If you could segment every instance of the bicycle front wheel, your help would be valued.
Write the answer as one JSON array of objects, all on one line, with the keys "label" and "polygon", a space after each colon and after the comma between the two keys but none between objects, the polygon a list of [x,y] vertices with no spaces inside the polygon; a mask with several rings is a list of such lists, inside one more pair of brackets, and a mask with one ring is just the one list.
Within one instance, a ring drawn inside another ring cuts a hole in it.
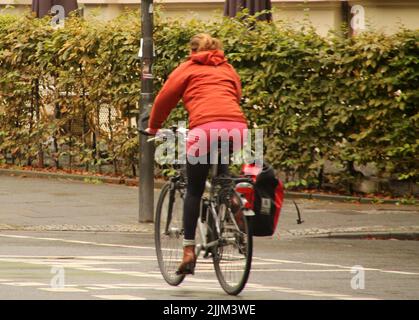
[{"label": "bicycle front wheel", "polygon": [[219,239],[220,243],[213,254],[213,259],[216,275],[223,290],[230,295],[237,295],[242,291],[246,284],[250,273],[252,257],[253,246],[251,217],[247,217],[243,215],[239,216],[232,213],[231,205],[225,203],[221,203],[218,210],[220,222],[220,232]]},{"label": "bicycle front wheel", "polygon": [[183,214],[183,198],[184,194],[183,189],[178,188],[169,183],[163,185],[157,205],[155,220],[155,241],[156,253],[160,270],[166,282],[171,285],[176,286],[180,284],[186,275],[176,275],[176,271],[182,260],[183,248],[183,224],[182,220]]}]

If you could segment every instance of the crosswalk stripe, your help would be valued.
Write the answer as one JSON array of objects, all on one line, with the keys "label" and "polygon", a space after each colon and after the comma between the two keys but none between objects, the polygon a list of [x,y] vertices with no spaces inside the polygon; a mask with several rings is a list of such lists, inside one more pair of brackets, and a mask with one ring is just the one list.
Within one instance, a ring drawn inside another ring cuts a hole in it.
[{"label": "crosswalk stripe", "polygon": [[87,292],[89,291],[84,289],[72,287],[65,287],[63,288],[37,288],[40,290],[51,292],[69,293],[80,292]]}]

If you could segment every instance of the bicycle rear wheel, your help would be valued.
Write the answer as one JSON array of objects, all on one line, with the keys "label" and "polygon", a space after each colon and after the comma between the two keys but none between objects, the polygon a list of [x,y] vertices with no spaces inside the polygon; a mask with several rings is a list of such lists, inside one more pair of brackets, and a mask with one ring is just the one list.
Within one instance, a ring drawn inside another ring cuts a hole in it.
[{"label": "bicycle rear wheel", "polygon": [[219,236],[220,242],[213,255],[213,259],[216,275],[223,290],[230,295],[237,295],[242,291],[246,284],[250,273],[253,247],[252,230],[252,224],[250,218],[243,215],[242,214],[240,224],[238,224],[229,203],[221,203],[218,212],[220,219],[220,230],[221,234]]},{"label": "bicycle rear wheel", "polygon": [[176,286],[180,284],[186,275],[176,275],[176,271],[182,260],[183,248],[183,224],[182,219],[183,215],[184,191],[174,186],[170,183],[163,185],[157,205],[155,220],[155,241],[156,253],[160,270],[166,282],[171,285]]}]

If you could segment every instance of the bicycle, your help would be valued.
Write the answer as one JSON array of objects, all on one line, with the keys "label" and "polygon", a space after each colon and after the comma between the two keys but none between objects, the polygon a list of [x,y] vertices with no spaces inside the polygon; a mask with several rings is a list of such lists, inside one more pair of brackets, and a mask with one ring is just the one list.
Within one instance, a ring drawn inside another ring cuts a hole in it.
[{"label": "bicycle", "polygon": [[[201,240],[196,246],[197,259],[202,251],[204,259],[212,259],[217,278],[223,290],[230,295],[238,295],[244,288],[249,277],[251,267],[253,250],[252,227],[252,219],[254,213],[249,206],[245,197],[236,191],[236,185],[252,188],[253,184],[251,179],[244,177],[233,177],[229,175],[219,175],[218,164],[211,164],[210,177],[206,184],[207,191],[202,198],[197,230]],[[182,259],[183,248],[182,244],[183,236],[183,203],[186,191],[185,164],[174,163],[176,172],[162,188],[159,197],[155,214],[155,245],[159,268],[165,280],[169,285],[176,286],[184,281],[185,275],[176,275],[176,270]],[[177,136],[178,127],[171,127],[171,131]],[[140,130],[144,134],[148,134],[144,130]]]}]

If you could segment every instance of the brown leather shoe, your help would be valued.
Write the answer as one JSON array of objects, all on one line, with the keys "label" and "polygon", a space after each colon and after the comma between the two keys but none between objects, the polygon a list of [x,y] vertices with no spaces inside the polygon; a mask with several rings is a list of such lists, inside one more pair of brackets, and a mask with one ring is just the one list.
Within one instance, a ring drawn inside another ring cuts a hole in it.
[{"label": "brown leather shoe", "polygon": [[176,272],[177,275],[181,275],[194,274],[195,265],[196,261],[195,247],[194,245],[184,246],[183,258],[182,262],[178,268]]}]

